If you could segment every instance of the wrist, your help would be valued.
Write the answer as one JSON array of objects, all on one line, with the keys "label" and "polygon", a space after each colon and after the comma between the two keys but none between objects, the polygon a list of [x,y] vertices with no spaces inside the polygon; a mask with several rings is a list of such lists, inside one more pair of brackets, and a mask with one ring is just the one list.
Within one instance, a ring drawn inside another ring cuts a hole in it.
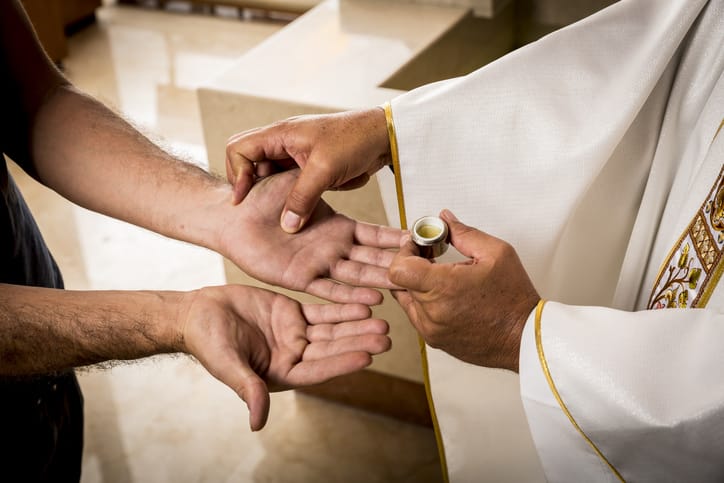
[{"label": "wrist", "polygon": [[530,298],[526,303],[522,304],[520,310],[513,312],[518,315],[512,315],[513,319],[509,325],[510,329],[508,336],[508,347],[510,347],[509,358],[505,367],[519,374],[520,351],[524,329],[528,319],[533,311],[535,311],[540,299],[537,295]]},{"label": "wrist", "polygon": [[173,301],[173,315],[170,319],[168,338],[171,342],[174,348],[174,352],[190,353],[186,336],[188,322],[191,309],[200,291],[200,289],[180,293],[177,299]]},{"label": "wrist", "polygon": [[220,182],[216,185],[210,185],[201,198],[199,203],[195,203],[182,216],[177,227],[178,234],[177,238],[204,247],[222,254],[224,249],[224,237],[225,229],[231,221],[234,211],[239,207],[232,204],[232,187],[226,183]]},{"label": "wrist", "polygon": [[184,352],[183,340],[182,333],[179,329],[180,314],[185,296],[184,292],[180,292],[162,291],[164,292],[152,292],[154,307],[148,307],[142,310],[152,315],[154,319],[152,334],[156,347],[151,353],[165,353]]}]

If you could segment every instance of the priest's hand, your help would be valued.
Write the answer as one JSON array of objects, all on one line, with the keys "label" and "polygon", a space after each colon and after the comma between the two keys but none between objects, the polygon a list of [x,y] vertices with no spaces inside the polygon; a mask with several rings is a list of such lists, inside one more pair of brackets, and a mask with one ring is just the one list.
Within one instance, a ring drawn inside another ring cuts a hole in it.
[{"label": "priest's hand", "polygon": [[452,244],[464,255],[470,258],[467,262],[438,264],[418,256],[417,248],[410,240],[406,241],[392,263],[389,274],[391,281],[408,290],[393,292],[414,326],[430,346],[441,349],[457,358],[476,365],[509,369],[518,372],[520,342],[525,321],[540,298],[513,248],[508,243],[461,223],[446,209],[440,215],[449,225]]},{"label": "priest's hand", "polygon": [[374,173],[390,162],[390,149],[384,112],[381,108],[324,115],[312,115],[295,117],[264,127],[236,134],[229,139],[226,151],[226,174],[233,187],[233,202],[238,203],[244,198],[258,178],[294,167],[302,168],[301,174],[288,193],[284,194],[285,202],[280,218],[283,229],[291,234],[299,231],[310,219],[323,192],[330,189],[344,190],[357,188],[365,184]]},{"label": "priest's hand", "polygon": [[403,232],[398,229],[358,222],[337,213],[323,201],[319,202],[309,218],[308,226],[298,234],[286,234],[280,227],[278,221],[287,194],[297,181],[300,170],[296,169],[265,178],[256,183],[243,202],[230,210],[234,215],[224,221],[220,252],[251,276],[268,283],[311,294],[331,301],[372,305],[382,302],[382,294],[370,287],[395,288],[387,276],[387,270],[395,254],[385,248],[398,248]]},{"label": "priest's hand", "polygon": [[370,309],[363,305],[302,305],[283,295],[258,288],[238,285],[228,285],[201,289],[187,294],[182,302],[178,321],[182,349],[191,354],[215,377],[235,391],[249,406],[249,423],[252,430],[259,430],[266,424],[270,405],[269,392],[320,383],[332,378],[359,370],[369,365],[373,355],[388,351],[392,343],[387,335],[388,325],[381,319],[369,319]]}]

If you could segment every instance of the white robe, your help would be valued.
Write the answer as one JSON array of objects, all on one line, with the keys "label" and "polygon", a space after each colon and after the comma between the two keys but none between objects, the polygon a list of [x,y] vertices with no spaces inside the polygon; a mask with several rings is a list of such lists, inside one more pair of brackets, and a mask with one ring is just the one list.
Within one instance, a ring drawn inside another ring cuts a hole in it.
[{"label": "white robe", "polygon": [[[724,117],[724,0],[625,0],[516,51],[467,76],[424,86],[391,101],[398,155],[398,173],[407,221],[450,208],[462,221],[513,243],[541,296],[548,301],[540,311],[538,341],[535,311],[527,320],[521,347],[519,388],[515,376],[467,364],[427,347],[429,385],[450,482],[527,481],[541,477],[537,463],[495,468],[502,451],[526,451],[530,431],[546,478],[553,482],[642,481],[724,481],[724,289],[716,284],[721,273],[722,228],[707,210],[707,197],[717,197],[724,156],[724,134],[715,137]],[[654,285],[664,286],[669,273],[688,273],[686,282],[665,287],[673,296],[660,299],[686,309],[647,310]],[[516,413],[498,393],[520,393],[528,425],[500,426],[501,413]],[[383,192],[390,220],[398,216],[397,201]],[[691,224],[693,234],[682,238]]]}]

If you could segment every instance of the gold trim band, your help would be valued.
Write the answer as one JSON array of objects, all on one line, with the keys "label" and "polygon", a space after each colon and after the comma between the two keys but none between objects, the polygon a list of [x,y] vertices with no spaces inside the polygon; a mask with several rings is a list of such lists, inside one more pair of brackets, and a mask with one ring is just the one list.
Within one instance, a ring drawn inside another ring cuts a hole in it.
[{"label": "gold trim band", "polygon": [[445,449],[433,399],[429,373],[429,367],[426,347],[426,343],[422,337],[418,335],[418,340],[420,348],[421,361],[424,377],[424,385],[430,411],[431,418],[435,435],[438,451],[442,474],[444,483],[449,483],[450,481],[447,465]]},{"label": "gold trim band", "polygon": [[[708,208],[713,202],[724,185],[724,167],[722,167],[712,188],[693,218],[671,249],[660,267],[647,304],[647,309],[657,309],[688,306],[702,308],[706,306],[724,272],[724,250],[716,240],[717,234],[721,236],[722,230],[715,228],[708,212]],[[695,280],[690,279],[688,247],[690,242],[694,249],[693,257],[701,266]],[[709,145],[713,145],[724,124],[723,119]],[[693,283],[689,290],[683,285]],[[684,295],[683,303],[676,299]],[[668,277],[664,278],[668,271]],[[693,296],[689,297],[690,292]]]},{"label": "gold trim band", "polygon": [[396,134],[390,101],[384,104],[383,108],[385,113],[386,122],[394,173],[398,205],[398,209],[401,227],[403,230],[407,230],[407,223],[401,172]]},{"label": "gold trim band", "polygon": [[[722,258],[720,257],[716,266],[713,270],[711,276],[708,281],[705,281],[706,285],[703,290],[703,292],[697,303],[695,303],[693,307],[702,308],[706,307],[711,296],[718,284],[724,272],[724,264]],[[723,118],[712,140],[712,145],[724,126],[724,120]],[[678,243],[674,248],[675,250],[678,246]]]},{"label": "gold trim band", "polygon": [[545,300],[540,300],[536,308],[535,319],[535,337],[537,350],[541,366],[549,386],[561,409],[575,428],[584,439],[593,449],[600,459],[604,461],[609,468],[621,482],[626,482],[621,475],[602,453],[593,442],[583,431],[577,423],[563,401],[556,387],[550,372],[544,352],[542,343],[541,324],[542,313],[546,302]]},{"label": "gold trim band", "polygon": [[[407,230],[407,221],[404,200],[403,188],[396,133],[390,102],[386,102],[383,106],[385,115],[392,159],[396,190],[397,196],[400,225],[403,230]],[[421,361],[424,378],[424,385],[434,429],[443,479],[444,483],[449,483],[449,477],[443,441],[433,400],[429,375],[429,368],[425,340],[420,336],[418,340],[420,348]]]},{"label": "gold trim band", "polygon": [[719,133],[722,129],[724,126],[724,119],[722,119],[722,121],[719,126],[716,132],[712,141],[717,137]]}]

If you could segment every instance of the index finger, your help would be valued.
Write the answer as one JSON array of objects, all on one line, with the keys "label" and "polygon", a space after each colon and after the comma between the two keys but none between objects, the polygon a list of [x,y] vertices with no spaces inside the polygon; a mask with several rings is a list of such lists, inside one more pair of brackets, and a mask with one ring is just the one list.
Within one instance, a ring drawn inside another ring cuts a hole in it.
[{"label": "index finger", "polygon": [[236,152],[227,153],[226,162],[226,169],[227,179],[232,185],[232,203],[235,205],[240,203],[245,197],[251,189],[254,183],[255,167],[252,161]]},{"label": "index finger", "polygon": [[302,304],[302,311],[309,324],[321,324],[348,321],[360,320],[370,317],[371,313],[370,307],[362,304]]},{"label": "index finger", "polygon": [[396,228],[378,225],[362,222],[355,222],[354,238],[359,244],[379,248],[395,248],[399,247],[403,237],[406,232]]},{"label": "index finger", "polygon": [[408,239],[402,246],[393,261],[390,267],[388,276],[391,282],[406,289],[418,292],[426,292],[432,288],[431,279],[431,275],[434,265],[428,260],[419,256],[419,251],[412,241]]},{"label": "index finger", "polygon": [[[227,178],[231,183],[237,177],[239,168],[246,164],[253,165],[270,161],[293,160],[296,166],[296,161],[289,153],[284,143],[282,126],[272,125],[267,127],[253,129],[232,135],[228,140],[226,146],[227,170]],[[285,166],[290,167],[292,163],[287,162]]]},{"label": "index finger", "polygon": [[289,157],[282,144],[277,138],[275,130],[258,128],[246,131],[232,135],[227,141],[226,148],[226,171],[227,179],[232,185],[232,204],[239,204],[250,190],[254,183],[256,168],[255,164],[270,159],[285,158]]}]

